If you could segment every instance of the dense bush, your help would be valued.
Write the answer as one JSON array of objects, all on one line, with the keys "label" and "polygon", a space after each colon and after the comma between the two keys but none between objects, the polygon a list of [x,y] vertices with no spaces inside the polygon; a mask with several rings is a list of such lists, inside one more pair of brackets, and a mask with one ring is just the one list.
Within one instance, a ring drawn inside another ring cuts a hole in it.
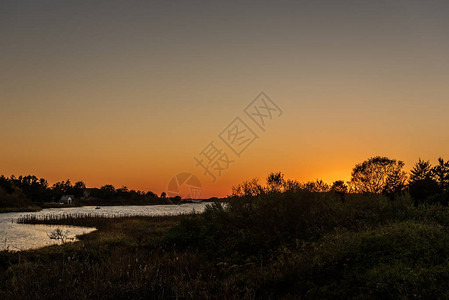
[{"label": "dense bush", "polygon": [[[0,252],[0,297],[19,299],[32,295],[38,298],[51,298],[66,297],[76,299],[105,298],[179,298],[248,299],[261,298],[348,299],[420,299],[447,298],[449,287],[449,208],[438,204],[425,204],[414,206],[412,200],[406,195],[391,201],[388,197],[376,194],[357,195],[349,193],[343,201],[337,193],[314,193],[300,190],[295,192],[289,191],[283,193],[274,191],[253,197],[234,197],[227,204],[214,203],[202,214],[179,217],[135,217],[110,220],[96,217],[80,219],[66,218],[59,220],[61,224],[98,226],[99,230],[82,238],[81,242],[16,254]],[[48,223],[55,224],[58,220],[50,219]]]},{"label": "dense bush", "polygon": [[407,197],[403,197],[397,201],[392,202],[382,195],[361,195],[355,194],[349,195],[344,203],[333,193],[313,193],[305,191],[274,193],[263,194],[253,197],[233,198],[226,204],[216,203],[208,207],[202,215],[186,216],[179,225],[168,232],[166,242],[181,246],[196,247],[205,251],[212,257],[232,257],[245,259],[249,256],[269,255],[270,250],[284,244],[290,245],[299,239],[307,241],[314,241],[319,239],[324,235],[338,228],[342,228],[354,230],[405,218],[409,209],[413,209],[410,205],[410,201]]},{"label": "dense bush", "polygon": [[308,298],[321,298],[346,299],[350,298],[375,299],[421,298],[428,299],[440,298],[447,295],[449,287],[449,237],[442,226],[425,224],[407,221],[384,225],[374,229],[370,229],[358,232],[346,231],[327,235],[318,243],[313,243],[294,249],[283,249],[274,263],[268,267],[264,277],[264,293],[273,295],[286,294],[292,294],[304,296]]},{"label": "dense bush", "polygon": [[438,205],[414,206],[407,194],[392,202],[388,197],[374,194],[362,195],[349,195],[345,201],[333,193],[313,193],[301,191],[263,194],[255,197],[234,198],[226,205],[215,204],[209,207],[204,214],[184,217],[180,224],[166,232],[164,242],[178,249],[195,250],[206,254],[210,262],[232,266],[228,270],[236,269],[240,279],[250,286],[257,286],[256,296],[264,298],[292,297],[345,299],[350,298],[439,298],[448,296],[449,280],[449,209]]}]

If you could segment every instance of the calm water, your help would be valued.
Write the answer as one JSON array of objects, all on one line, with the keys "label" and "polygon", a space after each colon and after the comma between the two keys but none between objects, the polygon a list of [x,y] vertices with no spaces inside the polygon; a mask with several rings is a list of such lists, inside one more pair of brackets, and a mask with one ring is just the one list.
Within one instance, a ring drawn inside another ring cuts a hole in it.
[{"label": "calm water", "polygon": [[71,239],[76,236],[94,231],[94,228],[67,226],[55,225],[57,226],[40,225],[17,224],[15,220],[24,215],[38,215],[36,216],[47,215],[68,214],[73,213],[80,214],[84,213],[105,216],[130,215],[152,216],[169,215],[176,215],[194,212],[202,212],[208,203],[200,203],[196,204],[170,205],[134,206],[107,206],[96,209],[92,206],[65,208],[57,208],[45,209],[39,212],[17,213],[8,213],[0,214],[0,251],[9,249],[14,251],[30,249],[58,243],[56,240],[51,240],[47,235],[58,228],[68,231],[68,235]]}]

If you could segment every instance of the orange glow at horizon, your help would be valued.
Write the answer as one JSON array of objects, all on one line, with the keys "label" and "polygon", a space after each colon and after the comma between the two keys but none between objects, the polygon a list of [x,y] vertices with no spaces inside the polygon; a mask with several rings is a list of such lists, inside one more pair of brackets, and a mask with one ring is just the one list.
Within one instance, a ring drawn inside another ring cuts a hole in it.
[{"label": "orange glow at horizon", "polygon": [[[328,1],[295,1],[286,3],[270,2],[201,1],[197,4],[131,1],[125,5],[121,2],[61,4],[7,1],[0,10],[0,45],[2,52],[0,59],[0,175],[33,175],[45,178],[52,184],[60,180],[83,181],[91,188],[108,184],[157,193],[166,192],[168,180],[180,172],[191,172],[199,178],[204,188],[203,197],[225,196],[231,193],[231,187],[251,178],[258,178],[263,182],[269,173],[280,171],[288,178],[304,181],[320,179],[330,183],[336,180],[348,180],[355,164],[377,155],[403,160],[408,171],[419,158],[435,162],[441,156],[449,160],[449,133],[447,129],[449,62],[447,3],[428,5],[387,1],[358,3]],[[252,128],[259,138],[232,163],[214,183],[196,166],[193,158],[235,118],[244,115],[243,110],[263,90],[285,111],[283,115],[269,123],[265,132],[256,127]]]}]

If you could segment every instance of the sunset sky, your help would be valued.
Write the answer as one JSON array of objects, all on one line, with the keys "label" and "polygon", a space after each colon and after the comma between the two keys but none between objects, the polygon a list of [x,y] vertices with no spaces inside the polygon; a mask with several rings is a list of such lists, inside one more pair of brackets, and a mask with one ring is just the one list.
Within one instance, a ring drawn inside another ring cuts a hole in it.
[{"label": "sunset sky", "polygon": [[[201,180],[204,198],[230,194],[231,186],[254,177],[263,179],[270,171],[282,171],[286,177],[305,181],[320,178],[327,182],[339,179],[349,180],[352,166],[372,156],[383,155],[405,161],[407,171],[420,157],[435,162],[440,155],[449,160],[449,1],[443,1],[181,1],[4,1],[0,1],[0,173],[8,176],[33,174],[48,179],[51,184],[59,180],[84,181],[90,187],[110,184],[159,193],[165,191],[169,179],[180,172],[191,172]],[[214,182],[197,167],[194,159],[212,140],[235,161]],[[238,157],[221,142],[218,136],[236,117],[240,117],[259,137]],[[265,132],[245,116],[244,109],[261,92],[265,92],[283,111],[282,115],[269,121]]]}]

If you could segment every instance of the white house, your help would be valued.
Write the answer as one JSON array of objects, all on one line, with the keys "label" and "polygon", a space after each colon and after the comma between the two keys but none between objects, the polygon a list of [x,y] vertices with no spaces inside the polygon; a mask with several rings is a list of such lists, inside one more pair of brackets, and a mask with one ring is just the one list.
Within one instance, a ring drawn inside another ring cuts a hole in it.
[{"label": "white house", "polygon": [[60,204],[73,204],[74,195],[63,195],[60,200],[59,203]]}]

